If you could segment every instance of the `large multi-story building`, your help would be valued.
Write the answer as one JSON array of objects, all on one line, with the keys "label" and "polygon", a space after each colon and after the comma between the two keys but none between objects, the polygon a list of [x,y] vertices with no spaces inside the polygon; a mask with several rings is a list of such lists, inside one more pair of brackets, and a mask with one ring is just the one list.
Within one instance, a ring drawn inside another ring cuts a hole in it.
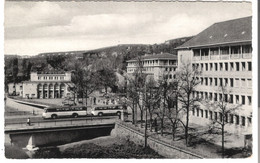
[{"label": "large multi-story building", "polygon": [[127,63],[127,73],[129,74],[133,74],[136,70],[140,64],[137,62],[141,62],[142,68],[143,68],[143,72],[149,76],[150,76],[156,81],[158,81],[164,74],[169,80],[173,80],[175,77],[175,72],[177,68],[177,56],[172,54],[166,53],[162,53],[160,54],[156,54],[146,55],[142,57],[134,59],[128,60]]},{"label": "large multi-story building", "polygon": [[[252,16],[243,18],[216,23],[206,29],[193,38],[177,48],[178,52],[178,67],[179,67],[190,62],[193,68],[197,68],[202,71],[200,77],[200,83],[196,88],[196,92],[193,93],[194,96],[198,96],[204,99],[211,101],[212,103],[223,100],[228,103],[228,107],[240,106],[240,109],[233,114],[228,115],[226,128],[229,132],[242,134],[251,133],[252,111],[252,28]],[[214,119],[221,121],[221,113],[214,110],[213,108],[202,105],[200,108],[193,110],[191,117],[191,122],[203,125],[208,124]],[[219,88],[224,87],[231,92],[223,96]]]},{"label": "large multi-story building", "polygon": [[9,87],[9,94],[14,94],[18,95],[17,90],[16,88],[16,92],[14,92],[14,87],[18,87],[19,87],[19,96],[21,96],[24,98],[63,98],[69,96],[70,96],[69,87],[72,86],[71,79],[71,73],[69,72],[42,72],[44,73],[31,72],[30,77],[30,81],[25,81],[21,83],[16,84],[10,83],[8,87]]}]

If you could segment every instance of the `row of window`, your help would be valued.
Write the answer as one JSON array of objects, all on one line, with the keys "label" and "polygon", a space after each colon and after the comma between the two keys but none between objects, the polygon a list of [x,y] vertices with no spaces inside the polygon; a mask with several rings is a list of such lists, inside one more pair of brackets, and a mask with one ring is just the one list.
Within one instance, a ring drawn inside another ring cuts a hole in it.
[{"label": "row of window", "polygon": [[193,98],[201,98],[205,100],[214,101],[212,102],[223,101],[227,103],[234,104],[250,105],[249,106],[252,104],[252,97],[250,96],[240,95],[226,94],[210,92],[205,92],[193,91],[192,94]]},{"label": "row of window", "polygon": [[[219,122],[223,122],[223,120],[227,123],[239,125],[246,126],[246,118],[245,116],[241,116],[234,114],[228,114],[224,115],[220,112],[215,112],[215,111],[199,109],[200,108],[194,109],[193,107],[192,111],[192,115],[195,116],[205,118],[212,120],[219,121]],[[252,122],[252,121],[251,117],[247,117],[247,122],[248,126],[250,126]]]},{"label": "row of window", "polygon": [[[158,63],[161,65],[175,65],[177,64],[177,60],[159,60],[161,61],[155,60],[146,60],[148,61],[143,61],[141,62],[143,66],[144,65],[158,65]],[[137,66],[138,64],[138,62],[130,62],[129,61],[128,66]]]},{"label": "row of window", "polygon": [[246,78],[220,78],[204,77],[197,77],[197,80],[200,80],[200,85],[211,86],[224,86],[235,87],[252,88],[252,79],[250,78],[244,79]]},{"label": "row of window", "polygon": [[59,80],[64,80],[64,77],[62,76],[60,77],[56,76],[52,77],[54,76],[47,77],[47,76],[40,77],[42,76],[38,76],[38,80],[44,79],[42,80],[49,80],[47,79],[52,80],[56,80],[61,79]]},{"label": "row of window", "polygon": [[193,53],[195,57],[198,56],[208,56],[210,53],[210,55],[229,54],[243,54],[241,53],[245,54],[252,53],[252,45],[248,44],[249,45],[235,46],[229,46],[219,47],[211,48],[195,49],[194,48]]},{"label": "row of window", "polygon": [[223,62],[218,62],[216,63],[196,63],[192,64],[193,70],[197,69],[201,71],[252,71],[252,62]]}]

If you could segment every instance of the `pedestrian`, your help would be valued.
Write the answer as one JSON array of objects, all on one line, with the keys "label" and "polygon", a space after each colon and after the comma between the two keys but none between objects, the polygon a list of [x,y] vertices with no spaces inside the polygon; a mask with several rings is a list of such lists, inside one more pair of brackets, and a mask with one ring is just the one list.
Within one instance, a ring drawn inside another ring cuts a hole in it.
[{"label": "pedestrian", "polygon": [[29,125],[31,125],[30,116],[27,120],[27,125],[31,126]]}]

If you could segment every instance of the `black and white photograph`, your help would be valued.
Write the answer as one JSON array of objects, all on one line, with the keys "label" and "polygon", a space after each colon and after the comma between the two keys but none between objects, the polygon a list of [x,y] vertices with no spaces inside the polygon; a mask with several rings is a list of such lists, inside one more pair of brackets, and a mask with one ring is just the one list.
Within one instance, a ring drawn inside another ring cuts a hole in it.
[{"label": "black and white photograph", "polygon": [[195,159],[225,159],[234,160],[245,159],[250,162],[256,161],[257,135],[255,131],[257,126],[257,74],[257,49],[255,40],[257,36],[256,28],[257,14],[253,11],[257,2],[247,1],[144,1],[18,1],[5,0],[3,8],[3,68],[2,80],[3,136],[3,149],[5,160],[43,159],[130,159],[175,159],[191,161]]}]

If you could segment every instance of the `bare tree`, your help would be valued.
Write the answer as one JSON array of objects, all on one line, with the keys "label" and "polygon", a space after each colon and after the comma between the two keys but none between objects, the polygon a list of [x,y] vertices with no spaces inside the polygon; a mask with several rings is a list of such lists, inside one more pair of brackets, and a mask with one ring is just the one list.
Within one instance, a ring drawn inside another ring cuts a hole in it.
[{"label": "bare tree", "polygon": [[193,98],[192,96],[192,93],[196,90],[196,86],[200,84],[199,75],[201,74],[196,67],[192,67],[190,63],[186,63],[188,64],[185,64],[181,67],[180,68],[176,74],[176,77],[178,81],[178,100],[180,103],[180,105],[183,109],[186,115],[186,118],[185,123],[182,123],[184,127],[185,131],[185,135],[186,145],[188,145],[189,127],[189,121],[190,111],[194,108],[198,107],[199,103],[202,100],[198,97]]},{"label": "bare tree", "polygon": [[232,95],[233,96],[231,91],[227,89],[227,87],[223,85],[222,84],[219,88],[218,92],[220,97],[219,96],[219,100],[215,101],[214,103],[210,102],[206,102],[206,106],[209,107],[213,108],[216,113],[219,113],[219,118],[216,118],[218,117],[212,119],[212,123],[210,123],[210,129],[211,133],[219,134],[221,135],[222,151],[222,158],[226,157],[225,156],[225,137],[226,133],[225,128],[228,123],[229,123],[228,119],[230,119],[228,117],[232,116],[236,113],[235,112],[239,110],[241,106],[241,104],[230,104],[231,102],[233,103]]}]

